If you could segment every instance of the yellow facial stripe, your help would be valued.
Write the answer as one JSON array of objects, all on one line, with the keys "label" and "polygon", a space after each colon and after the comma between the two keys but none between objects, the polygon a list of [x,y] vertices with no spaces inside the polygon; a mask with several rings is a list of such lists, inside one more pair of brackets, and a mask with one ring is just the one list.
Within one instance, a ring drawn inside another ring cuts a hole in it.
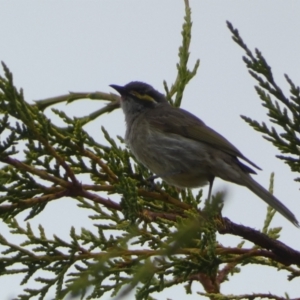
[{"label": "yellow facial stripe", "polygon": [[156,102],[152,97],[146,94],[142,94],[144,95],[137,93],[139,92],[134,91],[130,91],[130,95],[131,94],[141,100],[144,100],[152,102]]}]

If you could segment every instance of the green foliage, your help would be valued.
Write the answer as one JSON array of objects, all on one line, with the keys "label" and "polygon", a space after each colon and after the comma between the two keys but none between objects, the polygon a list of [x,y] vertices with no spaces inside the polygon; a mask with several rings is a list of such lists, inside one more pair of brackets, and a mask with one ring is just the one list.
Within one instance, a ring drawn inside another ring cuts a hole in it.
[{"label": "green foliage", "polygon": [[[182,34],[182,46],[179,47],[179,54],[178,52],[179,59],[179,63],[177,63],[177,77],[175,81],[172,85],[170,89],[168,87],[166,81],[164,81],[164,85],[167,99],[169,100],[171,104],[177,107],[180,107],[183,95],[184,90],[189,81],[196,75],[198,69],[200,64],[200,60],[198,59],[195,64],[191,72],[188,68],[188,62],[190,53],[189,52],[189,48],[191,40],[191,31],[192,27],[191,14],[191,10],[188,4],[186,4],[185,9],[185,15],[184,22],[181,34]],[[174,102],[172,98],[175,93],[176,95]]]},{"label": "green foliage", "polygon": [[[138,164],[123,144],[122,137],[117,140],[111,137],[108,130],[102,128],[103,137],[109,146],[100,145],[83,129],[84,125],[105,113],[111,112],[120,105],[118,96],[104,93],[82,94],[74,93],[40,101],[31,106],[26,102],[21,91],[15,88],[12,74],[3,63],[4,76],[0,78],[0,137],[0,216],[12,233],[23,241],[15,245],[1,234],[0,276],[22,274],[23,293],[17,299],[46,299],[49,295],[53,298],[97,299],[104,295],[121,299],[134,289],[136,299],[154,299],[152,294],[182,283],[188,293],[192,293],[192,282],[200,282],[206,292],[201,294],[212,299],[240,299],[242,296],[227,296],[220,294],[220,285],[232,275],[239,273],[241,268],[248,264],[264,265],[289,272],[289,280],[299,277],[299,268],[290,266],[294,261],[286,260],[286,251],[296,262],[297,254],[277,243],[280,229],[269,228],[274,211],[269,210],[262,233],[231,223],[220,215],[225,196],[220,193],[204,203],[204,207],[201,211],[202,191],[195,195],[189,190],[178,190],[163,183],[151,184],[148,179],[152,174],[144,167]],[[49,237],[41,224],[36,234],[29,220],[46,210],[49,202],[67,197],[76,202],[79,210],[88,210],[91,229],[83,228],[77,230],[70,228],[69,241],[58,236]],[[179,52],[178,75],[170,90],[165,83],[168,98],[173,105],[179,106],[186,85],[197,72],[199,60],[192,71],[188,71],[189,48],[191,37],[191,11],[186,0],[186,13],[182,33],[183,40]],[[85,98],[109,101],[107,105],[90,115],[79,118],[71,118],[64,111],[52,110],[64,123],[64,127],[58,127],[49,120],[44,112],[49,107],[61,102],[72,102]],[[257,51],[257,61],[247,60],[248,68],[268,74],[269,86],[263,80],[260,88],[269,89],[270,94],[280,96],[278,91],[270,81],[272,77],[263,57]],[[245,249],[243,241],[233,248],[224,247],[217,240],[217,231],[222,234],[228,233],[238,235],[253,242],[258,236],[257,245]],[[265,107],[273,107],[271,120],[287,120],[288,115],[280,110],[261,89],[259,95],[264,95]],[[291,123],[287,124],[286,136],[280,135],[281,139],[292,139]],[[294,102],[299,101],[299,90],[289,81],[292,88]],[[18,221],[19,214],[27,211],[26,223]],[[244,45],[234,29],[230,27],[240,45]],[[249,123],[259,128],[259,124],[249,119]],[[253,299],[256,295],[242,295]],[[275,140],[278,145],[277,135]]]},{"label": "green foliage", "polygon": [[[241,116],[245,121],[256,130],[264,134],[264,138],[272,143],[279,151],[286,155],[278,155],[277,157],[285,162],[293,172],[299,173],[300,169],[300,147],[299,149],[300,141],[299,137],[300,131],[300,88],[294,84],[292,80],[285,74],[286,79],[290,89],[290,95],[286,96],[275,80],[271,68],[259,50],[255,48],[255,55],[249,49],[240,36],[238,30],[234,29],[231,23],[227,22],[228,27],[233,35],[233,39],[246,53],[243,59],[248,69],[250,74],[258,83],[255,87],[256,92],[262,101],[262,105],[267,109],[267,114],[271,122],[275,124],[277,128],[267,126],[264,121],[260,123],[246,116]],[[300,182],[300,177],[295,180]],[[279,134],[276,128],[281,132]]]}]

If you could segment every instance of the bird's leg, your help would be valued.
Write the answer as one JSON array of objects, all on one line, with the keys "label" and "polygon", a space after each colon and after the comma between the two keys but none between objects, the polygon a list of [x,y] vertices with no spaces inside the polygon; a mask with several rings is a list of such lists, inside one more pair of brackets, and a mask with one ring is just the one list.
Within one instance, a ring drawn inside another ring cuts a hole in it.
[{"label": "bird's leg", "polygon": [[155,184],[154,180],[160,177],[156,175],[154,175],[149,177],[145,180],[148,182],[149,182],[151,190],[155,190]]},{"label": "bird's leg", "polygon": [[155,175],[153,175],[149,177],[145,180],[151,182],[152,182],[156,179],[160,177],[161,176]]},{"label": "bird's leg", "polygon": [[208,201],[212,200],[211,199],[211,196],[213,184],[215,178],[213,175],[213,177],[209,179],[209,186]]}]

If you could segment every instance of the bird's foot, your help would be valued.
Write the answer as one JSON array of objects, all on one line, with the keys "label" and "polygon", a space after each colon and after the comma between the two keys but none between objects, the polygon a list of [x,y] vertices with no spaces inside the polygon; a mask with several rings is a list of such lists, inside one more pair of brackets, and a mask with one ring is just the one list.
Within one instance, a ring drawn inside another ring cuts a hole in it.
[{"label": "bird's foot", "polygon": [[160,177],[156,175],[155,175],[148,177],[146,180],[147,184],[149,187],[151,191],[157,190],[156,189],[156,185],[154,181],[156,179]]}]

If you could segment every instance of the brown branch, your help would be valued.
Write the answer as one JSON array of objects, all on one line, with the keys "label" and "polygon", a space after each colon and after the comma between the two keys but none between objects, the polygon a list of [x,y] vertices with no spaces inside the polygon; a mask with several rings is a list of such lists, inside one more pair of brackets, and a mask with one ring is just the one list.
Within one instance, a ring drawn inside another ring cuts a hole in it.
[{"label": "brown branch", "polygon": [[45,203],[48,202],[59,199],[65,196],[67,196],[67,192],[68,191],[64,190],[56,193],[48,194],[38,197],[31,198],[19,201],[10,205],[0,205],[0,214],[3,213],[7,212],[12,211],[18,208],[29,208],[37,204]]},{"label": "brown branch", "polygon": [[140,217],[141,215],[142,219],[145,219],[151,222],[154,221],[155,221],[159,218],[167,220],[176,222],[178,216],[183,216],[177,213],[171,213],[157,212],[153,212],[147,209],[144,209],[140,214]]},{"label": "brown branch", "polygon": [[211,277],[206,274],[202,273],[197,273],[199,274],[194,274],[190,275],[188,279],[192,281],[196,280],[200,282],[207,293],[220,293],[220,287],[217,282],[215,282],[214,278]]},{"label": "brown branch", "polygon": [[31,252],[23,248],[7,242],[2,244],[8,246],[11,248],[17,249],[27,256],[4,257],[0,257],[0,262],[4,262],[23,263],[38,261],[47,261],[51,262],[60,261],[77,261],[89,259],[98,259],[102,257],[110,257],[108,258],[131,256],[142,256],[146,257],[162,255],[162,251],[158,250],[115,250],[107,252],[103,252],[93,253],[86,251],[85,250],[83,254],[79,248],[80,254],[71,256],[67,254],[51,255],[53,256],[45,255],[35,255]]},{"label": "brown branch", "polygon": [[105,100],[113,102],[118,101],[120,97],[118,95],[111,93],[96,92],[92,93],[82,93],[71,92],[68,94],[59,96],[45,99],[41,100],[35,100],[35,104],[32,106],[37,106],[39,110],[44,110],[48,107],[59,103],[65,102],[70,103],[76,100],[84,99],[99,100]]},{"label": "brown branch", "polygon": [[85,156],[96,162],[108,176],[111,182],[117,182],[118,180],[118,178],[110,169],[100,158],[90,151],[86,149],[81,149],[81,153]]},{"label": "brown branch", "polygon": [[[81,196],[100,204],[104,205],[105,207],[115,209],[121,211],[121,206],[117,203],[114,202],[108,198],[104,198],[96,194],[91,193],[84,189],[85,187],[89,188],[93,187],[88,185],[84,186],[70,184],[70,188],[66,189],[60,187],[54,188],[48,188],[54,192],[45,194],[42,196],[25,199],[19,201],[9,205],[0,205],[0,213],[11,211],[18,208],[29,208],[37,204],[41,204],[69,196],[77,198],[75,197]],[[100,189],[98,190],[109,191],[112,186],[108,189]]]},{"label": "brown branch", "polygon": [[295,250],[291,248],[279,241],[271,238],[265,234],[251,228],[241,225],[236,224],[232,222],[227,218],[223,218],[221,222],[218,225],[218,232],[221,234],[229,234],[236,235],[242,237],[247,240],[253,242],[254,244],[266,249],[267,249],[277,256],[271,258],[274,259],[285,265],[295,264],[300,265],[300,252]]},{"label": "brown branch", "polygon": [[[162,249],[158,250],[146,249],[139,250],[129,249],[119,249],[108,252],[103,252],[93,253],[86,250],[82,253],[76,256],[76,260],[83,259],[92,259],[100,257],[103,255],[112,255],[110,256],[115,257],[122,256],[120,257],[129,256],[148,256],[146,257],[165,255],[166,251],[169,252],[169,249]],[[173,254],[178,254],[193,255],[197,254],[203,256],[207,254],[205,250],[201,250],[197,248],[183,248],[181,249],[176,249]],[[51,260],[62,260],[70,258],[68,254],[61,254],[57,256],[51,256]],[[31,259],[38,260],[48,256],[40,255],[42,256],[37,256],[25,249],[24,249]],[[223,253],[223,248],[217,248],[216,250],[217,254]],[[13,260],[13,258],[0,258],[0,261],[6,261]],[[9,245],[11,247],[20,247],[13,244],[6,242],[5,245]],[[22,262],[24,258],[27,262],[26,257],[20,257],[17,262]],[[229,252],[233,249],[230,248],[224,248]],[[250,250],[249,249],[245,249],[245,252]],[[82,249],[79,249],[79,252],[82,252]],[[196,273],[195,276],[199,276]],[[50,243],[53,241],[49,241]]]},{"label": "brown branch", "polygon": [[[114,192],[114,186],[110,185],[106,186],[87,185],[75,184],[49,174],[45,170],[40,170],[9,157],[5,157],[0,159],[3,162],[13,166],[22,171],[31,173],[43,179],[51,182],[64,188],[57,188],[57,192],[50,193],[39,197],[26,199],[10,205],[4,205],[0,206],[0,212],[6,212],[20,207],[30,207],[39,203],[43,203],[55,200],[65,196],[69,196],[74,197],[81,196],[94,202],[101,204],[110,209],[114,209],[120,211],[122,210],[121,205],[108,198],[105,198],[93,193],[89,192],[88,189],[92,189],[98,191]],[[220,234],[231,234],[239,236],[267,250],[254,250],[246,252],[242,249],[236,249],[234,254],[242,254],[239,258],[233,258],[226,262],[234,263],[247,257],[256,256],[264,256],[287,266],[293,264],[300,265],[300,252],[289,247],[278,240],[274,240],[266,235],[254,229],[233,223],[228,218],[223,218],[220,222],[216,222],[218,230]],[[164,201],[184,210],[192,209],[191,206],[172,197],[167,193],[161,190],[154,192],[139,188],[138,195],[141,196]],[[158,218],[175,221],[178,216],[185,217],[178,212],[156,212],[146,209],[139,214],[150,221],[154,221]],[[104,171],[108,172],[113,180],[117,180],[117,177],[108,168]],[[226,274],[220,274],[219,280],[221,281]],[[94,160],[93,154],[90,151],[91,156]]]},{"label": "brown branch", "polygon": [[[84,125],[93,120],[106,113],[109,113],[120,107],[120,96],[119,99],[118,99],[113,102],[111,102],[102,108],[94,112],[87,116],[79,118],[78,119],[82,125]],[[116,94],[115,96],[117,97]]]},{"label": "brown branch", "polygon": [[199,295],[208,297],[212,299],[215,299],[215,297],[220,298],[221,295],[223,300],[224,299],[231,299],[238,300],[247,299],[251,300],[258,298],[263,299],[282,300],[288,300],[286,299],[293,300],[300,300],[300,298],[289,298],[277,296],[273,294],[267,293],[269,294],[262,293],[258,293],[239,295],[227,295],[229,296],[222,294],[223,295],[217,294],[219,293],[207,293],[197,292]]},{"label": "brown branch", "polygon": [[[163,201],[171,204],[184,210],[188,210],[193,208],[192,206],[179,200],[175,198],[174,198],[167,193],[161,190],[158,190],[157,192],[146,190],[147,189],[138,188],[137,192],[139,196]],[[112,185],[82,185],[83,189],[87,190],[100,191],[114,192],[116,188]],[[113,172],[112,174],[114,175],[115,176]]]},{"label": "brown branch", "polygon": [[223,269],[219,270],[217,275],[216,280],[219,284],[223,283],[227,278],[228,274],[235,268],[238,263],[239,262],[233,262],[235,263],[230,263],[226,264],[226,265]]},{"label": "brown branch", "polygon": [[49,181],[65,188],[70,188],[72,185],[72,183],[64,180],[60,178],[53,176],[49,174],[45,171],[28,165],[16,159],[14,159],[10,157],[2,157],[1,159],[0,157],[0,161],[13,166],[18,170],[28,172],[37,176],[47,181]]},{"label": "brown branch", "polygon": [[88,199],[93,201],[94,202],[101,204],[108,208],[113,209],[117,209],[115,210],[121,211],[121,205],[115,202],[108,198],[107,199],[100,196],[96,194],[91,193],[83,189],[81,189],[81,190],[78,194],[74,194],[74,196],[81,196]]},{"label": "brown branch", "polygon": [[113,102],[118,101],[120,100],[120,96],[116,94],[112,93],[99,92],[99,91],[97,92],[90,93],[74,92],[69,92],[69,96],[68,103],[72,102],[75,100],[86,98],[93,100],[105,100]]},{"label": "brown branch", "polygon": [[67,175],[71,180],[74,185],[78,185],[80,184],[77,179],[73,171],[64,158],[58,154],[56,150],[51,146],[47,140],[37,134],[38,139],[44,146],[49,152],[56,160],[65,170],[67,174]]}]

